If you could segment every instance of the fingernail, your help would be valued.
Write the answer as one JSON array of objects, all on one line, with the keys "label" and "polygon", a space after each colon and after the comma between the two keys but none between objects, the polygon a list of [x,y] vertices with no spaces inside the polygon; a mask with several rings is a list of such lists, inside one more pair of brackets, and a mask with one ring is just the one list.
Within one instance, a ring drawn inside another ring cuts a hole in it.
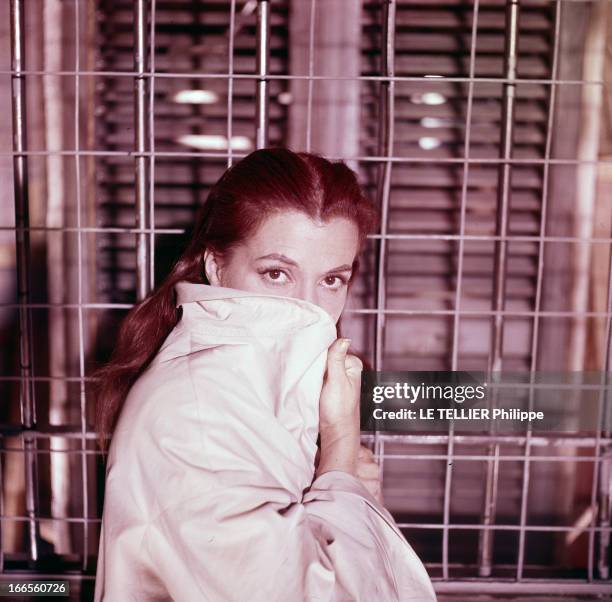
[{"label": "fingernail", "polygon": [[343,352],[344,351],[348,349],[350,345],[351,341],[351,339],[347,338],[343,338],[341,344]]}]

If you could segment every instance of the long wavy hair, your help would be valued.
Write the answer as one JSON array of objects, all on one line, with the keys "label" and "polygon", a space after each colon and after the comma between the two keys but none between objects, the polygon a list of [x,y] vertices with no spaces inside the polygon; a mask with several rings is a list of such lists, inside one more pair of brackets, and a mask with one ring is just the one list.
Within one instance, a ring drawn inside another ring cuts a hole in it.
[{"label": "long wavy hair", "polygon": [[[359,186],[355,173],[341,161],[333,162],[313,153],[295,153],[287,149],[269,148],[254,151],[227,170],[211,189],[198,215],[191,239],[165,279],[146,298],[131,309],[121,323],[116,345],[109,361],[93,373],[93,390],[96,401],[96,428],[100,449],[106,449],[129,390],[150,363],[166,338],[180,319],[180,308],[176,308],[175,285],[180,281],[209,284],[204,271],[203,256],[206,248],[221,257],[250,236],[271,213],[286,210],[301,211],[314,220],[325,221],[334,217],[348,218],[357,225],[359,233],[359,251],[363,250],[367,234],[375,230],[378,223],[378,211]],[[352,281],[358,268],[357,258],[353,267]]]}]

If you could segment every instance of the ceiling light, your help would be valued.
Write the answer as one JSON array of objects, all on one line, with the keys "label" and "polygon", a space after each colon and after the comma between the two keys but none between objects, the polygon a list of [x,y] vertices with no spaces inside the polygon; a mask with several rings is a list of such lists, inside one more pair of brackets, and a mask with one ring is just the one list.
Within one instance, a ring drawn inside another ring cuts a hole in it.
[{"label": "ceiling light", "polygon": [[421,137],[418,142],[419,146],[424,150],[430,150],[440,147],[441,143],[440,139],[435,137]]},{"label": "ceiling light", "polygon": [[441,94],[437,92],[427,92],[423,93],[416,93],[411,95],[410,100],[415,104],[440,105],[446,103],[446,98]]},{"label": "ceiling light", "polygon": [[[177,139],[177,143],[203,150],[228,150],[228,141],[226,136],[216,135],[190,135],[182,135]],[[252,149],[252,142],[247,136],[233,136],[231,139],[231,150],[238,151],[248,151]]]},{"label": "ceiling light", "polygon": [[289,92],[282,92],[278,95],[277,99],[279,103],[283,105],[287,105],[291,104],[293,100],[293,95]]},{"label": "ceiling light", "polygon": [[446,124],[444,120],[439,118],[433,117],[423,117],[420,121],[420,126],[427,128],[435,128],[444,126]]},{"label": "ceiling light", "polygon": [[212,91],[199,89],[192,89],[190,90],[181,90],[175,94],[173,100],[178,103],[191,104],[213,104],[219,100],[218,94]]}]

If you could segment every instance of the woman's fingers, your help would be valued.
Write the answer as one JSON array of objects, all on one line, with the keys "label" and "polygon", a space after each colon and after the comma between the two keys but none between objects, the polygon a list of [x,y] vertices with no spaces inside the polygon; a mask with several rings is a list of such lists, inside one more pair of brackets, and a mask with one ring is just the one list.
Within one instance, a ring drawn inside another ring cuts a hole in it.
[{"label": "woman's fingers", "polygon": [[346,354],[344,364],[346,375],[353,387],[358,399],[359,395],[361,382],[361,376],[363,368],[363,363],[357,356],[350,354]]},{"label": "woman's fingers", "polygon": [[329,348],[327,358],[327,372],[326,377],[329,379],[342,379],[345,375],[346,368],[345,363],[347,359],[347,352],[350,345],[350,339],[344,338],[337,338]]},{"label": "woman's fingers", "polygon": [[362,364],[360,359],[347,353],[350,340],[339,338],[330,345],[327,356],[327,368],[321,393],[319,408],[319,414],[320,430],[323,437],[323,431],[330,428],[334,429],[334,436],[350,436],[351,440],[352,453],[355,454],[359,443],[355,438],[359,432],[359,410],[361,375]]}]

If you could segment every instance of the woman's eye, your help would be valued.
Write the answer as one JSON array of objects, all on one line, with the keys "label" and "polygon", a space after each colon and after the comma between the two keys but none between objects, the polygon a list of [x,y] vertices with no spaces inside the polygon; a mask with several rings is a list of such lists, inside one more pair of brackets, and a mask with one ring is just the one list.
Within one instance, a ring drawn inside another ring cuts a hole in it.
[{"label": "woman's eye", "polygon": [[346,282],[344,279],[339,276],[327,276],[324,280],[326,284],[330,288],[335,288],[333,289],[341,288]]},{"label": "woman's eye", "polygon": [[259,272],[264,275],[264,279],[274,283],[275,284],[282,284],[288,281],[287,274],[283,270],[277,269],[270,269]]}]

